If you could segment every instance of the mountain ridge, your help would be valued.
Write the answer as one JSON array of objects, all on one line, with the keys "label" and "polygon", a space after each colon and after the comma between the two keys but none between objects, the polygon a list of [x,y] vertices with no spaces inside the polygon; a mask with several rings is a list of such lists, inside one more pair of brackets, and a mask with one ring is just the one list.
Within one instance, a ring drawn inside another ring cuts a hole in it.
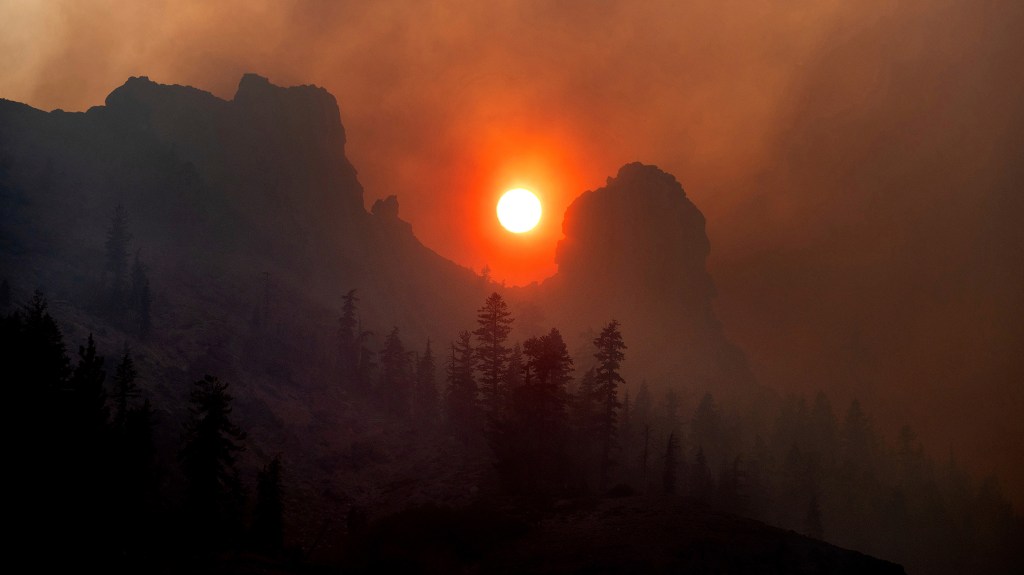
[{"label": "mountain ridge", "polygon": [[[140,243],[159,244],[158,251],[177,260],[176,267],[210,264],[210,269],[265,270],[281,278],[298,277],[296,289],[308,292],[322,305],[333,307],[347,289],[362,289],[367,315],[383,325],[406,326],[417,338],[452,339],[459,325],[472,325],[472,310],[488,291],[504,291],[523,316],[519,338],[559,325],[580,347],[587,344],[581,333],[598,328],[614,316],[636,334],[662,314],[627,306],[612,314],[610,300],[624,291],[608,285],[608,277],[641,271],[628,263],[636,252],[672,251],[660,260],[663,272],[675,268],[677,273],[632,277],[631,298],[643,300],[642,293],[679,311],[668,315],[676,322],[689,322],[690,340],[724,341],[712,311],[713,286],[704,264],[709,248],[702,215],[686,196],[675,177],[639,163],[626,164],[610,182],[629,188],[611,218],[589,208],[592,194],[611,197],[604,189],[583,193],[567,212],[567,237],[558,244],[559,272],[539,285],[507,289],[487,281],[422,244],[398,212],[398,199],[390,197],[366,211],[357,172],[345,155],[345,133],[336,99],[323,88],[307,85],[283,88],[256,74],[244,74],[232,101],[189,86],[159,84],[144,76],[130,78],[107,97],[105,106],[96,106],[83,113],[41,112],[18,104],[0,110],[5,125],[21,126],[1,137],[9,182],[30,202],[49,204],[59,215],[61,189],[78,188],[83,210],[40,224],[43,235],[55,229],[67,229],[73,259],[95,261],[99,254],[78,254],[85,237],[97,238],[113,205],[123,202],[135,219],[147,223],[138,232]],[[597,216],[614,221],[615,212],[630,214],[631,222],[618,233],[632,237],[627,248],[619,252],[574,234]],[[578,267],[616,254],[613,274],[581,276]],[[745,366],[720,376],[701,375],[701,381],[738,379],[753,383]],[[569,294],[570,289],[600,289],[608,293],[582,299]],[[631,205],[656,195],[661,205],[630,209]],[[637,346],[637,356],[649,362],[664,351],[645,353]],[[667,230],[675,245],[651,240]],[[381,306],[368,296],[376,292],[393,304]],[[742,356],[728,350],[720,354],[742,364]],[[676,364],[651,379],[668,379]],[[671,337],[672,325],[661,325],[659,331]],[[57,179],[44,186],[33,185],[44,178]],[[53,188],[55,195],[37,192],[40,187]],[[91,225],[80,222],[84,213],[91,215]],[[223,255],[207,254],[213,245]]]}]

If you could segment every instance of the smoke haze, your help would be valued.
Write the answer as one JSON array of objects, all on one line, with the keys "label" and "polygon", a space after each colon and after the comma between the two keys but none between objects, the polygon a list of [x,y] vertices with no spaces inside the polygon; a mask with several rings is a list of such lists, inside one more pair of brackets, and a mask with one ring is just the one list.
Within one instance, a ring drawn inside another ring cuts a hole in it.
[{"label": "smoke haze", "polygon": [[[365,203],[397,193],[402,214],[425,244],[454,261],[516,284],[542,280],[554,272],[554,252],[565,207],[582,191],[597,188],[625,162],[643,160],[676,175],[707,219],[719,315],[728,334],[747,351],[761,380],[785,392],[824,389],[837,400],[861,397],[879,417],[878,427],[891,438],[901,423],[911,422],[934,453],[949,449],[981,472],[996,471],[1018,504],[1024,502],[1024,359],[1024,243],[1021,183],[1024,179],[1024,41],[1019,33],[1024,7],[1014,2],[925,1],[830,2],[559,2],[254,2],[0,2],[0,96],[45,109],[85,110],[132,76],[145,75],[160,83],[188,84],[230,99],[243,72],[258,72],[280,85],[317,84],[336,94],[348,136],[348,153],[367,192]],[[537,234],[513,241],[497,229],[492,206],[502,190],[530,186],[543,196],[547,216]]]}]

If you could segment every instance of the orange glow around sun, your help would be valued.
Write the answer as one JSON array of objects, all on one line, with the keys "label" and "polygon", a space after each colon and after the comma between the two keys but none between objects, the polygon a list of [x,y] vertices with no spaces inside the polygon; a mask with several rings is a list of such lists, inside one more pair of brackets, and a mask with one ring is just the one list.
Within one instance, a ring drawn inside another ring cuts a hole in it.
[{"label": "orange glow around sun", "polygon": [[[455,233],[461,240],[454,256],[479,273],[486,265],[493,281],[510,285],[524,285],[535,281],[540,282],[558,272],[555,261],[556,247],[563,236],[562,221],[565,210],[579,194],[594,187],[594,177],[608,171],[594,164],[594,158],[584,153],[587,148],[577,142],[579,135],[567,126],[561,126],[559,119],[550,117],[512,126],[503,122],[486,123],[463,135],[465,155],[459,170],[452,173],[452,185],[465,192],[454,216],[464,223]],[[496,219],[496,206],[504,193],[517,187],[532,191],[543,207],[543,214],[536,226],[525,233],[511,233]]]},{"label": "orange glow around sun", "polygon": [[502,226],[514,233],[524,233],[533,229],[540,221],[542,214],[542,205],[536,195],[524,188],[515,188],[504,193],[498,202],[496,209],[498,219]]}]

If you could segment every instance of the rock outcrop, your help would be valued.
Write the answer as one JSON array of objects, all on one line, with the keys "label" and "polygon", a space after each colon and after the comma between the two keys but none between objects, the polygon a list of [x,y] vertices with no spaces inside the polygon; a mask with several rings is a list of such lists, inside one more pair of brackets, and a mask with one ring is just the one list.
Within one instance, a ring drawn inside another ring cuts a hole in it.
[{"label": "rock outcrop", "polygon": [[633,343],[628,357],[633,374],[660,382],[702,389],[753,385],[753,379],[742,353],[727,340],[713,312],[714,285],[705,265],[710,249],[703,215],[689,199],[676,178],[652,165],[632,163],[624,165],[615,177],[609,178],[605,187],[583,193],[567,209],[563,223],[564,239],[557,245],[558,274],[540,287],[545,308],[557,323],[580,333],[596,332],[610,319],[620,320],[625,341]]}]

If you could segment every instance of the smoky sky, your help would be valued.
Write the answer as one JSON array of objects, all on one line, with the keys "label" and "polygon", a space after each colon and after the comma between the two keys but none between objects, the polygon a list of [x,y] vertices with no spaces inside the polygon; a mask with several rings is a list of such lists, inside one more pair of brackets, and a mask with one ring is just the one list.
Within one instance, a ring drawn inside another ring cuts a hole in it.
[{"label": "smoky sky", "polygon": [[[1022,193],[1024,189],[1024,46],[1019,33],[1024,11],[1019,3],[952,0],[617,2],[258,2],[0,2],[0,96],[47,109],[85,110],[131,76],[144,74],[159,83],[192,85],[230,99],[243,72],[257,72],[279,85],[317,84],[337,96],[348,138],[347,151],[366,190],[366,202],[395,193],[420,240],[448,258],[516,284],[551,276],[561,213],[577,194],[599,187],[626,162],[654,163],[675,175],[707,219],[718,312],[728,334],[746,350],[761,381],[786,392],[828,391],[840,415],[850,398],[861,397],[888,438],[903,422],[913,424],[935,457],[948,450],[980,472],[996,471],[1019,504],[1024,498],[1024,246]],[[514,243],[497,229],[492,204],[501,190],[520,184],[539,189],[547,216],[533,239]]]}]

